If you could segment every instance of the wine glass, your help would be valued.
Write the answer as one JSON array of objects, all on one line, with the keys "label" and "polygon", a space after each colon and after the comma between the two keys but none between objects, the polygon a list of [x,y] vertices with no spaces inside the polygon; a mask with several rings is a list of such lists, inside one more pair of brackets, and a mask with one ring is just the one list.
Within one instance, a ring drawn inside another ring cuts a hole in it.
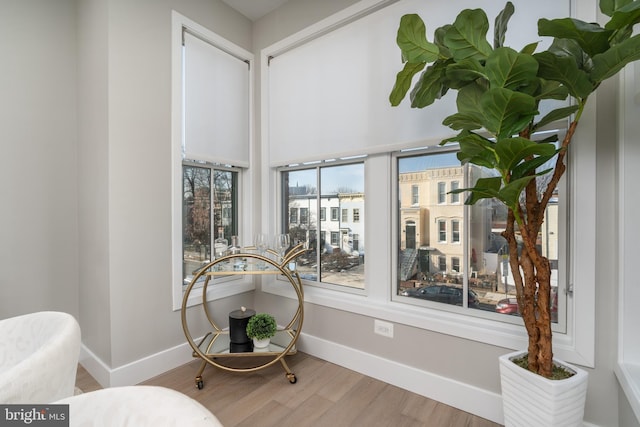
[{"label": "wine glass", "polygon": [[278,236],[277,234],[275,241],[274,248],[279,255],[281,259],[284,259],[284,254],[285,256],[286,252],[290,245],[290,238],[288,234],[279,234]]},{"label": "wine glass", "polygon": [[[255,235],[254,240],[254,244],[256,248],[258,251],[259,255],[264,256],[266,251],[268,247],[268,239],[267,235],[262,233],[259,233]],[[262,270],[265,265],[264,261],[260,261],[259,266]]]}]

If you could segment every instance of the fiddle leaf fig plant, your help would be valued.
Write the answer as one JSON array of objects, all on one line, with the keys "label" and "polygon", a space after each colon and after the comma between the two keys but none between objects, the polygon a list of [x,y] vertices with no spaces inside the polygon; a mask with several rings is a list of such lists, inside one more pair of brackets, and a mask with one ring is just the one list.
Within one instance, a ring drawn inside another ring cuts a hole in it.
[{"label": "fiddle leaf fig plant", "polygon": [[[633,26],[640,21],[640,0],[600,0],[600,9],[610,19],[604,26],[571,18],[538,20],[538,35],[552,37],[553,41],[546,50],[538,51],[538,42],[533,42],[517,51],[505,44],[509,20],[516,12],[510,1],[494,20],[493,44],[488,41],[489,21],[483,9],[462,10],[453,23],[436,29],[432,41],[427,40],[425,23],[417,13],[401,17],[397,38],[404,66],[398,74],[389,98],[391,105],[396,106],[409,95],[412,108],[423,108],[431,105],[452,90],[457,91],[456,111],[442,122],[457,134],[441,144],[458,143],[458,158],[462,164],[469,163],[492,170],[494,176],[478,179],[473,187],[452,191],[468,193],[467,204],[474,204],[483,199],[495,199],[506,205],[508,212],[506,228],[502,234],[508,242],[510,267],[514,277],[518,304],[528,335],[528,369],[546,377],[552,377],[551,270],[549,260],[541,253],[536,244],[544,220],[545,210],[566,168],[566,155],[587,102],[603,81],[614,76],[629,63],[640,59],[640,35],[633,35]],[[557,135],[541,140],[536,132],[560,121],[568,121],[568,128],[560,141]],[[556,107],[542,117],[540,105],[554,101]]]}]

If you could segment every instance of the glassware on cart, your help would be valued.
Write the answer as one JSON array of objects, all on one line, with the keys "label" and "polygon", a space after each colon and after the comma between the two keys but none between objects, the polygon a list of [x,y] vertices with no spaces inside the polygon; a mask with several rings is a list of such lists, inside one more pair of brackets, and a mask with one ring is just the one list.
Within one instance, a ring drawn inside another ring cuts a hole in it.
[{"label": "glassware on cart", "polygon": [[275,251],[277,252],[281,260],[283,259],[290,245],[290,239],[289,234],[280,234],[276,236],[274,246]]},{"label": "glassware on cart", "polygon": [[[268,235],[261,233],[257,233],[254,238],[254,245],[258,251],[259,255],[264,256],[268,247]],[[258,264],[258,268],[262,270],[266,268],[266,265],[264,261],[260,261]]]}]

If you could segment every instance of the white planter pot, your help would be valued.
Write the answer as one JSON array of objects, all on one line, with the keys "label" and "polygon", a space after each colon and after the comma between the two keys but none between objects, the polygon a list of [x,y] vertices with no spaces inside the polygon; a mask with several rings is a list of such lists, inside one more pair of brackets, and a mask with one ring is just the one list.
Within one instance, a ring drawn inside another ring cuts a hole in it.
[{"label": "white planter pot", "polygon": [[268,347],[270,343],[270,338],[260,339],[252,338],[253,342],[254,348],[261,349],[263,349],[268,348]]},{"label": "white planter pot", "polygon": [[499,358],[505,427],[527,426],[536,427],[576,427],[583,426],[583,419],[587,388],[588,372],[560,360],[554,359],[554,363],[577,373],[573,376],[563,380],[551,380],[531,372],[516,365],[512,360],[526,354],[525,350],[504,355]]}]

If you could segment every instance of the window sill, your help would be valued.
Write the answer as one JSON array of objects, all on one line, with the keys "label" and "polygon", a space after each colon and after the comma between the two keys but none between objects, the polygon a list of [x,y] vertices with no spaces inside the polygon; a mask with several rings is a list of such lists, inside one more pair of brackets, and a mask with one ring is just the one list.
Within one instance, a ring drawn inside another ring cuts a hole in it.
[{"label": "window sill", "polygon": [[[463,308],[451,307],[452,311],[447,311],[416,306],[393,300],[378,300],[366,295],[359,295],[309,286],[305,286],[304,293],[305,302],[397,323],[409,326],[514,350],[525,349],[528,342],[524,326],[477,317],[462,313]],[[569,334],[554,333],[554,355],[565,361],[587,367],[593,367],[593,361],[581,352]],[[262,291],[292,299],[298,299],[291,286],[273,281],[263,282]]]},{"label": "window sill", "polygon": [[[255,290],[255,286],[251,280],[247,280],[237,281],[222,283],[208,286],[206,300],[207,302],[217,300]],[[187,302],[187,307],[190,307],[202,304],[202,287],[192,289]],[[181,310],[182,298],[176,305],[174,302],[174,311],[178,311]]]},{"label": "window sill", "polygon": [[640,421],[640,365],[636,364],[620,362],[615,370],[616,376],[637,419]]}]

